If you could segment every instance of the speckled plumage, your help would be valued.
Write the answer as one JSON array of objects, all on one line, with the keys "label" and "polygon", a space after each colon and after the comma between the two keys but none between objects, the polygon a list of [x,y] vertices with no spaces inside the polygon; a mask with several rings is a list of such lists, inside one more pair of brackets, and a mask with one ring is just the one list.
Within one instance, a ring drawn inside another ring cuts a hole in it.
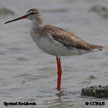
[{"label": "speckled plumage", "polygon": [[[78,37],[74,35],[74,34],[70,32],[55,26],[50,25],[46,25],[44,26],[39,28],[39,32],[40,30],[43,35],[46,34],[50,33],[54,40],[59,42],[59,43],[63,44],[64,47],[68,47],[67,48],[72,50],[73,48],[87,50],[91,50],[95,49],[102,50],[103,48],[103,46],[101,46],[90,44],[82,40]],[[47,36],[49,35],[44,35]]]}]

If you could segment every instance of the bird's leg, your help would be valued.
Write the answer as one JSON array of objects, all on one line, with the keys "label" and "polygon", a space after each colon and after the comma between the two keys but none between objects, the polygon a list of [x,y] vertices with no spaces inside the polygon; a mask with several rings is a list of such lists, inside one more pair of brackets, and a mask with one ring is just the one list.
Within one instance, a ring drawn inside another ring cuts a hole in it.
[{"label": "bird's leg", "polygon": [[60,91],[61,91],[61,78],[62,74],[61,61],[59,57],[56,57],[57,63],[58,73],[57,86],[57,90]]}]

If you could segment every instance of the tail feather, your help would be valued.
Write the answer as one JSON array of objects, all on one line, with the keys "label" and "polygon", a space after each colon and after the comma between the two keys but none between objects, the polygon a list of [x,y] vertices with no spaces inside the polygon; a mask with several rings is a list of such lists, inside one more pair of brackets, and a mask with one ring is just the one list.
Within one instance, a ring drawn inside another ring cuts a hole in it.
[{"label": "tail feather", "polygon": [[96,50],[94,49],[99,50],[103,50],[104,47],[99,45],[95,45],[89,44],[88,47],[93,50]]}]

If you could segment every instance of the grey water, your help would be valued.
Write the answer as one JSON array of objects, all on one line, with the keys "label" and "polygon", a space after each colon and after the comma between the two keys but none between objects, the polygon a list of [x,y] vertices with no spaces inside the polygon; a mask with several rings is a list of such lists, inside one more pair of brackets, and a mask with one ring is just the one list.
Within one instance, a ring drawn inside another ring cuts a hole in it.
[{"label": "grey water", "polygon": [[[88,87],[92,85],[108,85],[108,19],[98,15],[97,13],[88,11],[93,5],[100,5],[104,6],[108,8],[108,0],[20,0],[0,0],[0,7],[5,7],[13,10],[17,14],[13,15],[1,15],[0,18],[0,107],[2,108],[6,107],[3,104],[4,101],[9,102],[36,102],[37,106],[19,106],[22,108],[55,108],[90,108],[95,106],[86,106],[84,102],[99,101],[99,102],[104,101],[105,103],[104,108],[107,108],[108,103],[108,99],[100,99],[89,97],[85,97],[81,96],[81,88]],[[46,54],[39,49],[32,40],[30,36],[30,26],[31,22],[28,20],[24,20],[4,25],[4,22],[15,18],[24,15],[30,8],[37,8],[41,10],[43,14],[43,19],[45,24],[51,24],[62,28],[74,33],[82,39],[86,41],[94,44],[103,45],[104,47],[104,51],[95,52],[82,55],[70,56],[61,58],[62,60],[63,75],[62,78],[62,87],[63,95],[60,99],[57,95],[59,93],[56,89],[57,80],[56,57]]]}]

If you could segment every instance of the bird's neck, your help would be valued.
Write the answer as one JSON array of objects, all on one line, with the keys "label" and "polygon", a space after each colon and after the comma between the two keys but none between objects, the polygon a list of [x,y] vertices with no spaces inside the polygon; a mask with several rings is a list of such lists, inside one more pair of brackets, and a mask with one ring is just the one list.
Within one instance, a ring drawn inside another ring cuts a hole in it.
[{"label": "bird's neck", "polygon": [[43,25],[43,22],[41,17],[38,17],[32,21],[33,26],[35,26],[37,28],[42,25]]}]

